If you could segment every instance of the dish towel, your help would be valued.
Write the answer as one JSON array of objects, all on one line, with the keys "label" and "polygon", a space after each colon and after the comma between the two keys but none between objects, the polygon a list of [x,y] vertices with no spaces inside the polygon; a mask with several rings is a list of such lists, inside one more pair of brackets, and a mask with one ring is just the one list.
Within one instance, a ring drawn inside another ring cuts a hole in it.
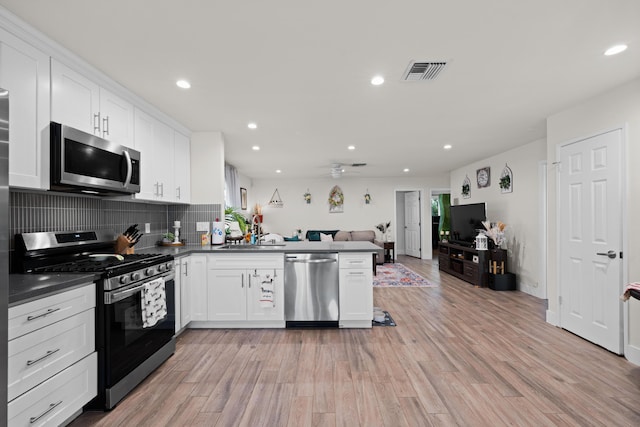
[{"label": "dish towel", "polygon": [[261,308],[271,308],[275,307],[273,277],[267,274],[261,281],[261,290],[259,303]]},{"label": "dish towel", "polygon": [[142,301],[142,314],[143,328],[148,328],[153,326],[166,317],[167,313],[166,295],[165,288],[165,282],[163,278],[159,278],[145,284],[141,294]]}]

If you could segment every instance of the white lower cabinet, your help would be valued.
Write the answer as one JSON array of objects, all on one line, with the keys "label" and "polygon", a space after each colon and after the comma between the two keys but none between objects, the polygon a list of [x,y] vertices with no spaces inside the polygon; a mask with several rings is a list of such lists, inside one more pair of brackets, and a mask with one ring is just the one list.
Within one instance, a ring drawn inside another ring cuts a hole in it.
[{"label": "white lower cabinet", "polygon": [[180,291],[180,310],[179,317],[181,328],[187,327],[192,318],[192,284],[191,277],[192,273],[191,268],[191,257],[187,256],[188,257],[183,257],[176,260],[176,266],[179,266],[179,270],[176,271],[176,277],[178,277],[178,273],[180,273],[180,280],[181,284]]},{"label": "white lower cabinet", "polygon": [[201,254],[192,254],[190,257],[189,274],[191,275],[189,283],[191,294],[191,321],[204,321],[208,320],[208,313],[207,306],[208,302],[207,287],[207,255]]},{"label": "white lower cabinet", "polygon": [[79,412],[97,393],[97,356],[95,350],[95,284],[89,284],[75,289],[15,306],[9,308],[8,375],[8,426],[20,426],[60,425]]},{"label": "white lower cabinet", "polygon": [[372,326],[373,308],[373,287],[372,258],[370,253],[341,253],[339,263],[340,267],[339,274],[340,291],[339,289],[340,313],[339,327],[358,327],[369,328]]},{"label": "white lower cabinet", "polygon": [[238,255],[230,254],[210,255],[208,259],[207,285],[208,327],[284,327],[284,287],[283,283],[284,269],[284,257],[282,253],[259,255]]},{"label": "white lower cabinet", "polygon": [[177,334],[187,327],[191,319],[192,294],[191,283],[191,256],[175,258],[175,333]]}]

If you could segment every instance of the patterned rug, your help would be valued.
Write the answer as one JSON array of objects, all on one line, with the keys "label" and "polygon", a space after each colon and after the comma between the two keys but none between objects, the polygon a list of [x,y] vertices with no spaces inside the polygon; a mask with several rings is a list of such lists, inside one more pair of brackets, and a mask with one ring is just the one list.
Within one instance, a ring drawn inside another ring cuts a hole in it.
[{"label": "patterned rug", "polygon": [[437,285],[432,284],[424,278],[400,263],[384,263],[386,264],[377,266],[377,273],[373,278],[373,287],[437,287]]}]

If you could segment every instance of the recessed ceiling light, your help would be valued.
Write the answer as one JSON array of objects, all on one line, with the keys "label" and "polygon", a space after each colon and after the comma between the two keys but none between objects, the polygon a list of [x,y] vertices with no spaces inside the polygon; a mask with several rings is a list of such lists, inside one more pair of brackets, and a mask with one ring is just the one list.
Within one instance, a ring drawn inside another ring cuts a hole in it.
[{"label": "recessed ceiling light", "polygon": [[257,128],[257,124],[252,122],[253,123],[250,123],[246,126],[250,129],[255,129]]},{"label": "recessed ceiling light", "polygon": [[260,149],[260,147],[256,145],[254,145],[253,147],[252,145],[252,150],[257,151],[261,150]]},{"label": "recessed ceiling light", "polygon": [[407,168],[406,168],[402,170],[404,171],[403,172],[407,173],[407,172],[411,171]]},{"label": "recessed ceiling light", "polygon": [[383,77],[378,75],[379,76],[374,76],[371,80],[371,84],[374,85],[380,85],[384,83],[384,79]]},{"label": "recessed ceiling light", "polygon": [[453,147],[452,146],[451,144],[447,144],[443,146],[443,149],[445,150],[449,150]]},{"label": "recessed ceiling light", "polygon": [[355,150],[355,146],[351,145],[349,147],[348,145],[348,150]]},{"label": "recessed ceiling light", "polygon": [[177,86],[184,89],[188,89],[192,86],[191,85],[187,80],[178,80],[176,83]]},{"label": "recessed ceiling light", "polygon": [[621,45],[616,45],[611,47],[605,51],[604,55],[607,56],[615,55],[624,51],[627,49],[627,45],[623,44],[619,44]]},{"label": "recessed ceiling light", "polygon": [[282,172],[280,169],[277,169],[275,172],[279,174]]}]

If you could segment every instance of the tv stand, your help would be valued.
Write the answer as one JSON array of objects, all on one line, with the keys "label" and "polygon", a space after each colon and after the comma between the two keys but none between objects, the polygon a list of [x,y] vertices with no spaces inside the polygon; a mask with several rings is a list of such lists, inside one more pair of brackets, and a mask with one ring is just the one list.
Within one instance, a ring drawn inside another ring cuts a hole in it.
[{"label": "tv stand", "polygon": [[470,247],[453,243],[444,242],[440,242],[439,247],[439,270],[455,276],[476,286],[485,287],[489,286],[489,263],[491,256],[490,251],[485,250],[480,251]]}]

